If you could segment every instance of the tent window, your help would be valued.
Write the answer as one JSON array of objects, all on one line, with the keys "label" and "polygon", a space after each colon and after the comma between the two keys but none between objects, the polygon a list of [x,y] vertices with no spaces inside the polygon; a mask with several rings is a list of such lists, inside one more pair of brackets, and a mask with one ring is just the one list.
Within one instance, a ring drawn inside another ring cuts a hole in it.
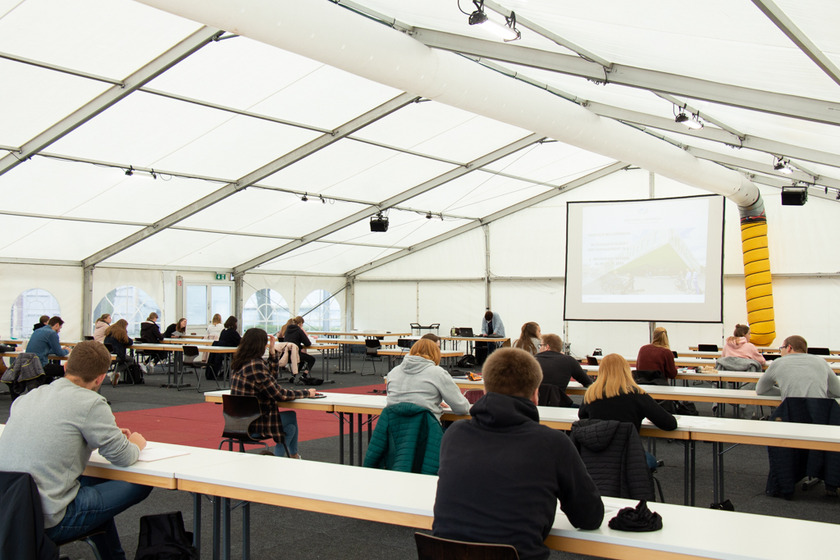
[{"label": "tent window", "polygon": [[48,291],[36,288],[24,291],[17,297],[11,309],[11,337],[20,339],[28,338],[34,324],[39,322],[40,316],[44,315],[53,316],[60,315],[60,307],[56,298]]},{"label": "tent window", "polygon": [[301,305],[300,312],[304,317],[309,329],[319,331],[339,331],[341,328],[341,309],[339,304],[329,291],[321,289],[312,292],[304,299]]},{"label": "tent window", "polygon": [[252,295],[247,301],[243,309],[243,331],[255,327],[261,328],[271,335],[278,332],[280,328],[291,316],[286,299],[278,292],[271,289],[261,289]]},{"label": "tent window", "polygon": [[231,302],[231,289],[230,285],[212,284],[191,284],[186,287],[186,317],[189,325],[209,325],[213,315],[217,313],[224,318],[230,316]]},{"label": "tent window", "polygon": [[132,286],[122,286],[110,291],[97,305],[94,310],[93,317],[94,321],[103,314],[111,314],[113,322],[119,319],[125,319],[128,323],[127,333],[133,337],[138,337],[140,333],[140,323],[146,319],[152,311],[162,316],[160,307],[153,298],[139,288]]}]

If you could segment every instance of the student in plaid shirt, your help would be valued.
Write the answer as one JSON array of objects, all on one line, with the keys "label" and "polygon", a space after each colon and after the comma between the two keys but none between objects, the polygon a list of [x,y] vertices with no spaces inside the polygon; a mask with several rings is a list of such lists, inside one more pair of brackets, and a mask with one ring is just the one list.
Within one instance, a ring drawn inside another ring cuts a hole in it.
[{"label": "student in plaid shirt", "polygon": [[[274,456],[285,457],[285,449],[281,442],[281,435],[285,431],[287,444],[292,458],[300,458],[298,451],[298,429],[295,411],[279,411],[276,403],[315,396],[315,388],[302,391],[282,388],[278,380],[279,364],[280,355],[275,351],[275,337],[267,335],[266,331],[258,328],[252,328],[245,333],[234,355],[232,363],[231,395],[257,396],[262,415],[250,426],[255,437],[272,437],[275,441]],[[269,355],[267,360],[263,359],[267,342]]]}]

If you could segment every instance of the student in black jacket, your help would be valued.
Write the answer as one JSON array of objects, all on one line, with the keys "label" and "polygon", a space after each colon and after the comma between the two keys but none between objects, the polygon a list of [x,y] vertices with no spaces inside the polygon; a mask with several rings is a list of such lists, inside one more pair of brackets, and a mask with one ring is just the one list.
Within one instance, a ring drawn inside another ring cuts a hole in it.
[{"label": "student in black jacket", "polygon": [[482,370],[486,394],[470,409],[471,419],[454,423],[445,432],[441,446],[439,475],[434,512],[433,534],[440,537],[475,542],[511,544],[516,547],[521,560],[546,560],[550,553],[544,541],[553,525],[558,502],[572,526],[586,530],[598,529],[603,519],[604,507],[598,491],[573,445],[565,433],[540,425],[536,405],[538,388],[542,380],[540,367],[531,355],[521,349],[503,348],[494,352],[486,361]]},{"label": "student in black jacket", "polygon": [[[305,347],[311,346],[311,342],[303,328],[304,319],[300,316],[294,318],[293,324],[287,326],[284,335],[284,342],[290,342],[298,345],[300,349],[300,361],[302,365],[300,372],[303,376],[307,375],[314,365],[316,361],[315,357],[305,352]],[[292,383],[296,378],[292,376]]]}]

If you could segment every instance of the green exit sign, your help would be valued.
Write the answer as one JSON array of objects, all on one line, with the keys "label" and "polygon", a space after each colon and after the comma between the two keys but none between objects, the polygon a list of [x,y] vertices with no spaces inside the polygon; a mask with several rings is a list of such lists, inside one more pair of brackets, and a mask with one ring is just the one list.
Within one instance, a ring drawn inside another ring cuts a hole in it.
[{"label": "green exit sign", "polygon": [[227,274],[221,274],[217,273],[215,276],[215,279],[218,280],[226,280],[227,278]]}]

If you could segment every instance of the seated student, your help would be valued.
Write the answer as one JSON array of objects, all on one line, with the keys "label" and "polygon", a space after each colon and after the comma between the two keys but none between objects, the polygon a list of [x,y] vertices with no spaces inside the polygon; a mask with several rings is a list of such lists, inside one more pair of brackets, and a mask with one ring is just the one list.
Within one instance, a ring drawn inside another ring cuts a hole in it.
[{"label": "seated student", "polygon": [[755,392],[760,395],[771,394],[781,394],[782,399],[789,397],[816,398],[835,398],[840,397],[840,378],[835,373],[823,357],[806,353],[808,349],[806,340],[802,337],[797,335],[793,335],[786,338],[780,348],[781,358],[772,361],[770,365],[757,382]]},{"label": "seated student", "polygon": [[103,342],[105,337],[105,332],[112,322],[111,315],[106,313],[96,320],[94,327],[93,340],[99,342]]},{"label": "seated student", "polygon": [[280,329],[275,335],[278,342],[284,342],[285,333],[287,329],[290,325],[295,324],[295,317],[290,317],[284,325]]},{"label": "seated student", "polygon": [[504,347],[487,358],[483,371],[486,394],[470,409],[471,419],[454,423],[444,434],[440,454],[440,465],[434,513],[433,534],[440,537],[475,542],[510,544],[516,548],[521,560],[547,559],[550,553],[544,542],[553,524],[559,499],[561,509],[574,527],[589,530],[597,529],[603,520],[604,508],[600,495],[573,445],[565,433],[540,425],[536,401],[542,374],[536,360],[525,351]]},{"label": "seated student", "polygon": [[[305,352],[305,347],[311,346],[312,344],[303,328],[304,320],[302,316],[296,316],[293,321],[292,324],[288,325],[284,334],[284,342],[293,343],[297,345],[300,351],[300,361],[303,365],[300,369],[300,373],[304,378],[309,374],[316,361],[315,357]],[[291,382],[295,382],[296,376],[291,376]]]},{"label": "seated student", "polygon": [[[140,340],[145,343],[155,344],[163,342],[164,337],[157,323],[158,316],[156,312],[151,312],[146,320],[141,323]],[[154,351],[145,351],[145,354],[152,360],[154,365],[167,358],[167,352],[156,350]]]},{"label": "seated student", "polygon": [[655,371],[660,371],[667,379],[674,379],[677,375],[677,371],[673,353],[670,349],[667,331],[664,327],[658,327],[654,330],[652,342],[641,347],[637,355],[636,366],[636,370]]},{"label": "seated student", "polygon": [[42,327],[48,326],[48,324],[50,317],[49,315],[43,315],[39,317],[39,322],[35,323],[33,327],[33,332],[38,329]]},{"label": "seated student", "polygon": [[[127,348],[133,345],[132,339],[128,336],[127,331],[128,322],[124,319],[119,319],[105,331],[104,343],[111,346],[117,358],[118,364],[133,363],[133,360],[127,357]],[[120,374],[116,367],[109,375],[111,380],[112,386],[116,387],[120,378]],[[140,385],[144,382],[142,378],[133,380]]]},{"label": "seated student", "polygon": [[408,356],[386,376],[387,406],[408,402],[427,409],[433,413],[439,421],[443,412],[442,403],[446,404],[456,414],[467,414],[471,405],[464,396],[448,372],[439,366],[441,358],[440,348],[431,340],[422,338],[412,345]]},{"label": "seated student", "polygon": [[82,475],[93,448],[115,465],[125,467],[133,464],[147,443],[139,433],[119,428],[105,398],[98,393],[111,362],[111,356],[103,345],[94,341],[85,341],[77,344],[68,358],[66,376],[16,399],[11,408],[9,420],[0,436],[0,470],[28,472],[34,479],[41,497],[47,537],[57,541],[68,540],[100,527],[106,532],[92,537],[104,559],[126,559],[113,517],[147,497],[153,488],[120,481],[111,481]]},{"label": "seated student", "polygon": [[[226,347],[238,347],[242,337],[237,331],[238,321],[235,316],[229,316],[224,323],[224,328],[219,335],[218,341],[214,342],[214,345]],[[209,380],[215,379],[215,376],[222,372],[224,359],[221,353],[210,353],[207,360],[207,366],[205,369],[205,377]]]},{"label": "seated student", "polygon": [[[584,395],[584,400],[579,412],[579,419],[590,418],[605,420],[614,420],[633,423],[638,433],[643,419],[647,418],[662,430],[670,431],[677,428],[677,419],[663,408],[634,381],[629,365],[623,357],[617,354],[609,354],[602,359],[599,365],[598,376],[594,383],[589,387]],[[648,466],[652,469],[656,467],[657,462],[654,456],[646,452]]]},{"label": "seated student", "polygon": [[541,344],[541,332],[539,324],[535,322],[528,322],[523,324],[519,338],[514,342],[513,346],[529,352],[531,355],[535,355],[539,352],[539,348]]},{"label": "seated student", "polygon": [[166,329],[163,334],[163,338],[180,338],[186,334],[187,320],[186,318],[182,318],[176,323],[170,324]]},{"label": "seated student", "polygon": [[543,373],[543,384],[549,384],[558,386],[560,390],[565,392],[571,377],[586,387],[592,384],[592,380],[582,368],[579,362],[570,356],[563,353],[563,341],[557,334],[547,334],[542,336],[540,348],[540,352],[536,354],[535,358],[540,365]]},{"label": "seated student", "polygon": [[49,319],[47,326],[35,330],[31,336],[26,347],[26,352],[37,354],[44,370],[45,377],[48,382],[64,375],[64,368],[62,365],[50,362],[49,355],[66,356],[71,352],[60,346],[59,335],[64,322],[60,317],[55,316]]},{"label": "seated student", "polygon": [[750,329],[748,325],[737,324],[734,330],[733,336],[727,338],[721,352],[721,357],[724,358],[732,357],[753,360],[763,366],[767,360],[764,357],[750,341]]},{"label": "seated student", "polygon": [[[261,415],[252,425],[254,436],[263,438],[272,437],[275,441],[274,455],[280,457],[287,456],[281,441],[281,436],[284,431],[291,458],[300,458],[298,451],[298,429],[295,411],[288,410],[279,411],[276,403],[315,396],[315,389],[300,391],[281,388],[277,378],[279,367],[279,356],[275,349],[275,338],[259,328],[251,328],[245,333],[233,357],[231,380],[231,395],[255,395],[259,401]],[[269,347],[269,360],[263,360],[267,342]]]},{"label": "seated student", "polygon": [[430,332],[425,334],[421,337],[421,341],[423,339],[431,340],[432,341],[439,347],[441,346],[441,340],[439,336],[435,334]]},{"label": "seated student", "polygon": [[234,316],[229,316],[225,322],[223,331],[219,334],[218,344],[219,346],[230,347],[235,347],[239,345],[242,337],[237,331],[238,325],[238,319]]}]

